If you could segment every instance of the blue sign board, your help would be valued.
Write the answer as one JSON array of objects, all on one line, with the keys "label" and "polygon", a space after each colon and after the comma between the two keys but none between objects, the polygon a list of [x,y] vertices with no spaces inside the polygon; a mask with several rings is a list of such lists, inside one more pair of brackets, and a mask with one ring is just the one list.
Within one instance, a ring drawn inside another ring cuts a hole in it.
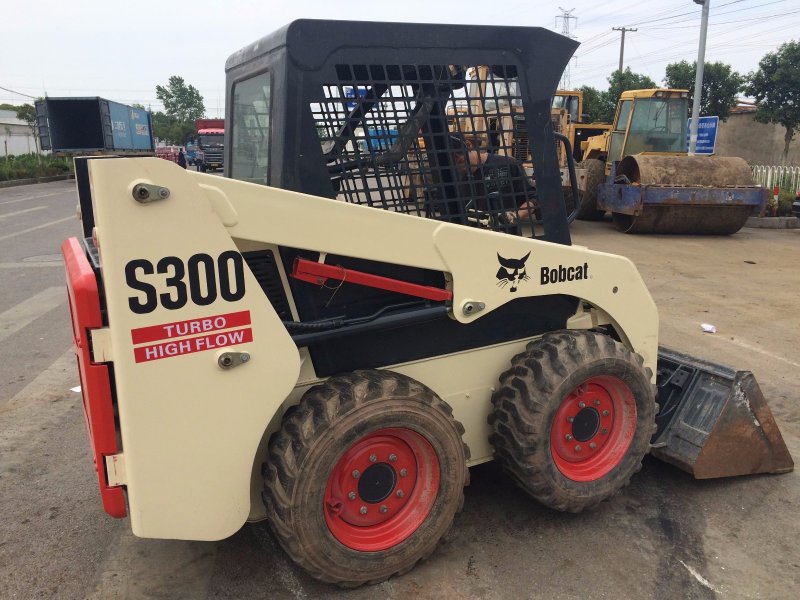
[{"label": "blue sign board", "polygon": [[[699,125],[697,135],[696,154],[705,154],[709,155],[714,153],[719,116],[703,116],[699,118]],[[690,143],[690,129],[693,121],[689,118],[687,128],[687,150]]]}]

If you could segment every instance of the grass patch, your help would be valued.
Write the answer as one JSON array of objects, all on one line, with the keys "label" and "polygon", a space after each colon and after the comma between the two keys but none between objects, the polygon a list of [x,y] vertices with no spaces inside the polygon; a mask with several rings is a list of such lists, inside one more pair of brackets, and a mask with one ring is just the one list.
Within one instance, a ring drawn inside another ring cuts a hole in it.
[{"label": "grass patch", "polygon": [[0,157],[0,181],[4,181],[61,175],[73,173],[72,159],[48,155],[25,154],[14,156]]}]

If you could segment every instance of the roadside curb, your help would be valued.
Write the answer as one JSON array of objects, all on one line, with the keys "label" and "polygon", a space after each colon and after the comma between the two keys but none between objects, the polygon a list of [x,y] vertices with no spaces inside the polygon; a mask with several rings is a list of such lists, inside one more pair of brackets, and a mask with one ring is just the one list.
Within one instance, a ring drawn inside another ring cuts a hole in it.
[{"label": "roadside curb", "polygon": [[749,217],[744,227],[755,228],[778,229],[793,229],[800,228],[800,219],[792,216],[790,217]]},{"label": "roadside curb", "polygon": [[16,187],[17,186],[41,183],[45,183],[64,180],[74,179],[74,174],[69,174],[67,175],[62,175],[43,177],[26,179],[22,179],[6,181],[0,181],[0,188]]}]

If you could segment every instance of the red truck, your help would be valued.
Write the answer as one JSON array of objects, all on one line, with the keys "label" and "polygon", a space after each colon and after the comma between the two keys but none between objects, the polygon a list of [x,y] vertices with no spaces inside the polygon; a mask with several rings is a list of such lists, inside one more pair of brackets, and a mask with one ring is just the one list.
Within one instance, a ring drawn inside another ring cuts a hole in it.
[{"label": "red truck", "polygon": [[195,123],[196,127],[196,140],[198,151],[196,162],[199,170],[204,172],[208,170],[219,169],[223,168],[224,164],[224,119],[196,119]]},{"label": "red truck", "polygon": [[179,153],[182,148],[179,146],[170,145],[172,146],[157,146],[155,149],[155,153],[157,157],[173,162],[178,163],[179,161],[178,157]]}]

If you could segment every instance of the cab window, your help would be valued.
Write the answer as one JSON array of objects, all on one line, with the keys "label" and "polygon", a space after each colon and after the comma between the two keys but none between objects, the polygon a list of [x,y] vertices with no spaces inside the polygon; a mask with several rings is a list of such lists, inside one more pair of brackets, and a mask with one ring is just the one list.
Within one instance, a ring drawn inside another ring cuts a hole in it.
[{"label": "cab window", "polygon": [[231,141],[232,145],[230,174],[232,178],[255,183],[268,184],[268,174],[270,138],[270,125],[271,85],[269,72],[265,72],[235,84],[232,96],[233,103]]}]

